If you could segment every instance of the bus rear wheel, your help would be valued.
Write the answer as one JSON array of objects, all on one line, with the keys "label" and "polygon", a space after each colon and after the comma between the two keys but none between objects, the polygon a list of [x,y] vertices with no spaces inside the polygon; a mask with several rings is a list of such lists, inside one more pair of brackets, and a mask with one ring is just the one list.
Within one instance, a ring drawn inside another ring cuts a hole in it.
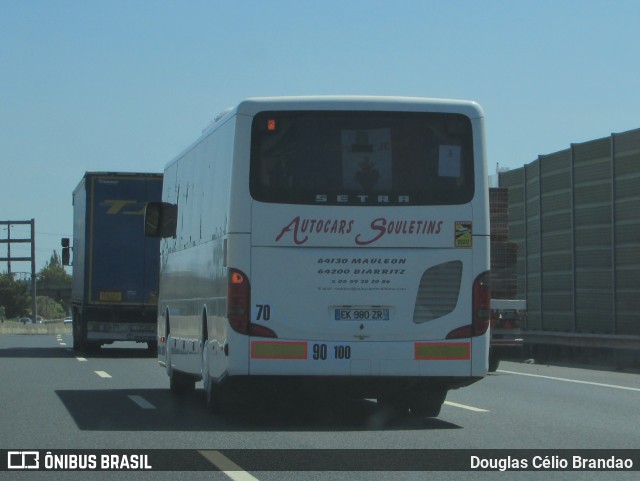
[{"label": "bus rear wheel", "polygon": [[184,394],[192,392],[195,390],[195,380],[191,377],[181,372],[171,369],[170,376],[170,391],[176,394]]},{"label": "bus rear wheel", "polygon": [[495,353],[493,349],[490,349],[489,354],[489,362],[488,371],[491,372],[496,372],[499,366],[500,362],[500,357]]},{"label": "bus rear wheel", "polygon": [[207,380],[203,379],[204,388],[206,396],[206,405],[209,411],[214,412],[218,412],[221,408],[221,404],[219,392],[218,388],[213,380],[207,375]]},{"label": "bus rear wheel", "polygon": [[388,395],[378,398],[377,404],[383,409],[391,411],[392,417],[410,416],[411,417],[438,417],[446,397],[447,389],[439,388],[435,389],[428,389],[415,393],[404,393],[404,395]]},{"label": "bus rear wheel", "polygon": [[412,396],[409,400],[409,414],[413,417],[436,417],[440,414],[441,408],[446,398],[447,393],[447,389],[437,389],[435,390],[426,390],[419,394]]}]

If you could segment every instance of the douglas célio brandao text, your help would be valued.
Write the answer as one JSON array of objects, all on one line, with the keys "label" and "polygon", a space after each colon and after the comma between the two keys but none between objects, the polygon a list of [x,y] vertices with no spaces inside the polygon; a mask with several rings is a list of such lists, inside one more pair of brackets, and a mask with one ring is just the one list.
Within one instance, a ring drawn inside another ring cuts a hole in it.
[{"label": "douglas c\u00e9lio brandao text", "polygon": [[564,456],[552,455],[536,455],[529,457],[519,457],[511,456],[486,458],[472,454],[470,457],[470,470],[477,470],[499,471],[522,470],[624,470],[634,470],[634,463],[632,459],[613,456],[609,456],[600,458],[590,457],[586,457],[579,455]]}]

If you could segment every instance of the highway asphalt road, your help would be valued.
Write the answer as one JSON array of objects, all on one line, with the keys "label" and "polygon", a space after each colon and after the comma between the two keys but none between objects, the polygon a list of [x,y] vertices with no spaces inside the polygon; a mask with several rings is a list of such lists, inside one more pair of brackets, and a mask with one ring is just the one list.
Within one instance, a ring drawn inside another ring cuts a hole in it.
[{"label": "highway asphalt road", "polygon": [[[72,352],[70,335],[0,335],[0,450],[43,450],[86,449],[107,452],[111,449],[186,449],[185,456],[196,450],[239,449],[251,457],[251,449],[282,449],[285,455],[295,449],[473,449],[501,449],[505,458],[515,449],[548,449],[562,457],[572,449],[640,449],[640,374],[503,362],[498,372],[469,387],[450,392],[438,419],[391,419],[371,401],[280,400],[254,399],[248,407],[214,415],[206,410],[201,384],[192,395],[178,396],[169,393],[166,371],[136,343],[116,343],[88,356]],[[309,471],[288,472],[285,458],[283,471],[204,471],[189,473],[188,479],[199,480],[255,479],[264,480],[399,479],[403,480],[462,479],[582,479],[640,479],[640,472],[556,471],[461,472],[373,471]],[[0,479],[154,479],[184,479],[186,473],[173,471],[133,472],[38,472],[0,471]],[[240,470],[246,457],[236,458]]]}]

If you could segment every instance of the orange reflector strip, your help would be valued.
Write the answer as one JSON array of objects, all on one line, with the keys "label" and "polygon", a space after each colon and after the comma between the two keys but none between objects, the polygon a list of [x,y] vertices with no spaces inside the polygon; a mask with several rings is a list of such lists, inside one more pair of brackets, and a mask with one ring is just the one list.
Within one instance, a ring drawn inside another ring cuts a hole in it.
[{"label": "orange reflector strip", "polygon": [[283,342],[261,341],[251,341],[251,359],[296,359],[307,360],[307,342]]},{"label": "orange reflector strip", "polygon": [[437,342],[423,342],[421,343],[415,343],[415,360],[470,360],[470,343],[468,342],[445,343]]},{"label": "orange reflector strip", "polygon": [[276,120],[274,119],[268,119],[267,124],[267,130],[270,131],[275,131],[276,129]]}]

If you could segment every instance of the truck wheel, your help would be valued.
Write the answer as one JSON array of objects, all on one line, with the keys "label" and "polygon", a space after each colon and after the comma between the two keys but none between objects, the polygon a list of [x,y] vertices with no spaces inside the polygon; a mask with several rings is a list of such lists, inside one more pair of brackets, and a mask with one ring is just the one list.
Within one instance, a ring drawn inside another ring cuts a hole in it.
[{"label": "truck wheel", "polygon": [[82,326],[82,316],[78,312],[74,312],[73,315],[72,325],[73,343],[73,349],[76,351],[83,352],[85,349],[84,330]]},{"label": "truck wheel", "polygon": [[158,344],[157,341],[148,341],[147,344],[147,349],[149,353],[150,354],[155,355],[153,354],[157,354],[157,348]]},{"label": "truck wheel", "polygon": [[80,351],[82,350],[81,343],[78,332],[77,333],[78,330],[75,323],[74,324],[72,329],[73,341],[73,350],[76,351]]},{"label": "truck wheel", "polygon": [[85,340],[83,344],[83,351],[87,353],[95,353],[99,351],[102,345],[100,342],[92,341],[87,341]]}]

